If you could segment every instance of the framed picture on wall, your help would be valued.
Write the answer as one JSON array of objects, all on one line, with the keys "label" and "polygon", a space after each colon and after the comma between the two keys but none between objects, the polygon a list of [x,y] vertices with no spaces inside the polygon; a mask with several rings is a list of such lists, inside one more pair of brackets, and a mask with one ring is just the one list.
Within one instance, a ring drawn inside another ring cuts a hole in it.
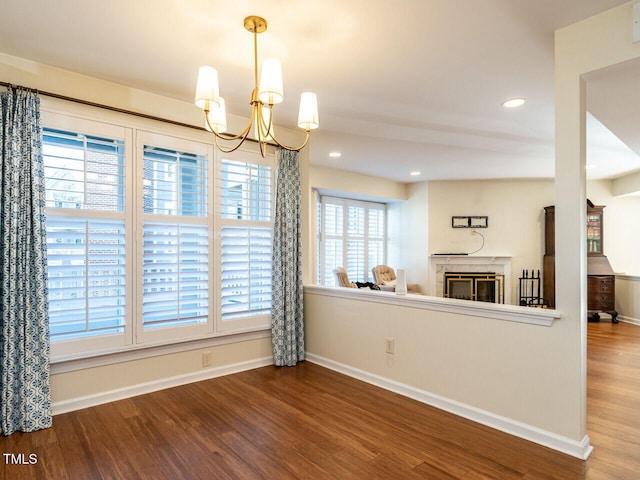
[{"label": "framed picture on wall", "polygon": [[470,224],[470,217],[464,216],[453,216],[452,219],[452,228],[469,228]]},{"label": "framed picture on wall", "polygon": [[473,228],[487,228],[488,226],[488,217],[486,216],[471,216],[470,219],[470,227]]},{"label": "framed picture on wall", "polygon": [[452,228],[488,228],[488,216],[452,216]]}]

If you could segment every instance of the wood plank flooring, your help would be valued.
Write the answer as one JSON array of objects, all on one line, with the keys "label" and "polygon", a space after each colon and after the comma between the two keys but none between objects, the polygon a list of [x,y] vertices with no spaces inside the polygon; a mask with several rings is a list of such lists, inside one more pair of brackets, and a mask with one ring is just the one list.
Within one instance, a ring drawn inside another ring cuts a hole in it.
[{"label": "wood plank flooring", "polygon": [[27,463],[31,454],[37,454],[37,464],[12,465],[0,458],[0,480],[34,479],[342,479],[634,479],[640,476],[640,327],[622,323],[615,325],[604,322],[589,325],[588,432],[596,449],[587,463],[477,424],[307,362],[291,368],[266,367],[247,372],[170,389],[54,417],[54,427],[38,432],[0,437],[0,453],[23,454]]}]

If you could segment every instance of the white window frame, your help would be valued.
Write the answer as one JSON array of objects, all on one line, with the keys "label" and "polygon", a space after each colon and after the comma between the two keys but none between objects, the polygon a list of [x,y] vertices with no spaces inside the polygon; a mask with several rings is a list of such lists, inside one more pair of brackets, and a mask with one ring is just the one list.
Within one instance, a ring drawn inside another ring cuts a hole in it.
[{"label": "white window frame", "polygon": [[124,218],[125,224],[125,262],[126,280],[125,325],[123,333],[96,336],[76,339],[62,340],[51,342],[51,358],[73,356],[79,353],[90,355],[98,352],[118,350],[133,344],[133,319],[135,308],[133,292],[134,265],[132,261],[133,241],[133,220],[132,209],[127,202],[132,196],[133,187],[132,183],[133,175],[132,162],[128,161],[132,156],[133,130],[129,128],[52,112],[42,111],[42,118],[43,127],[124,141],[125,159],[125,210],[124,214],[92,210],[86,210],[63,208],[46,208],[45,212],[48,217],[81,219],[88,218],[110,220]]},{"label": "white window frame", "polygon": [[[386,260],[387,240],[387,209],[384,203],[360,200],[324,195],[319,195],[318,199],[317,258],[317,284],[325,284],[326,278],[331,278],[331,286],[340,286],[335,284],[335,278],[332,272],[333,268],[342,267],[348,270],[347,264],[348,260],[348,242],[350,237],[348,233],[348,209],[350,207],[365,208],[364,233],[362,238],[364,242],[364,266],[365,278],[355,278],[352,273],[348,272],[350,282],[374,282],[371,269],[378,264],[385,264]],[[369,265],[368,253],[369,247],[369,218],[368,213],[370,209],[381,210],[384,214],[383,257],[376,265]],[[343,231],[341,235],[334,235],[330,236],[326,234],[326,222],[325,208],[327,204],[342,206],[343,226]],[[325,259],[326,247],[325,241],[328,237],[342,240],[342,265],[336,265],[328,272]]]},{"label": "white window frame", "polygon": [[[136,208],[136,264],[138,271],[135,278],[138,288],[137,304],[138,308],[136,327],[137,343],[152,344],[164,343],[178,339],[198,338],[213,333],[214,319],[214,304],[212,300],[211,291],[216,289],[217,282],[214,273],[213,264],[218,263],[213,254],[215,250],[212,232],[214,231],[213,218],[213,192],[214,180],[211,165],[214,161],[213,148],[209,145],[191,140],[139,129],[136,140]],[[208,247],[208,275],[210,295],[209,300],[207,321],[190,325],[182,325],[153,328],[145,328],[143,320],[143,272],[144,250],[144,224],[147,220],[151,223],[188,224],[207,225],[209,242]],[[144,177],[143,169],[144,161],[144,149],[145,145],[202,155],[206,158],[207,167],[207,213],[204,217],[190,217],[154,214],[146,214],[143,209]]]},{"label": "white window frame", "polygon": [[[233,341],[233,336],[257,335],[260,339],[269,332],[271,320],[270,314],[222,321],[220,305],[221,289],[220,244],[219,177],[222,159],[226,158],[247,163],[255,163],[270,166],[272,219],[267,223],[273,235],[273,223],[275,188],[275,154],[271,151],[265,160],[251,143],[231,154],[224,154],[214,149],[210,134],[137,117],[57,100],[43,101],[42,127],[124,141],[125,159],[125,200],[126,316],[124,333],[115,335],[105,335],[51,342],[51,362],[56,363],[77,359],[83,362],[111,363],[122,355],[153,355],[157,352],[190,349],[197,345]],[[142,325],[143,223],[143,156],[141,150],[149,136],[157,135],[155,146],[193,153],[199,153],[194,144],[207,151],[207,220],[209,227],[209,260],[210,298],[206,326],[200,324],[192,328],[177,328],[171,333],[168,328],[145,332]],[[66,209],[72,218],[86,217],[85,210]],[[98,212],[99,218],[113,218],[113,212]]]},{"label": "white window frame", "polygon": [[[217,225],[216,232],[217,245],[216,258],[222,259],[222,227],[227,226],[260,227],[267,227],[271,229],[273,245],[273,232],[275,209],[275,154],[269,154],[264,158],[255,151],[241,148],[230,153],[217,152],[218,156],[216,163],[216,208],[215,212]],[[240,220],[226,219],[222,217],[221,193],[222,187],[222,160],[229,160],[266,166],[270,167],[271,189],[271,213],[269,222],[262,221]],[[271,327],[271,313],[260,315],[248,315],[226,320],[222,320],[222,288],[215,288],[216,304],[220,306],[217,310],[216,321],[216,331],[221,332],[257,330]],[[222,262],[218,261],[216,267],[216,277],[221,285],[222,279]]]}]

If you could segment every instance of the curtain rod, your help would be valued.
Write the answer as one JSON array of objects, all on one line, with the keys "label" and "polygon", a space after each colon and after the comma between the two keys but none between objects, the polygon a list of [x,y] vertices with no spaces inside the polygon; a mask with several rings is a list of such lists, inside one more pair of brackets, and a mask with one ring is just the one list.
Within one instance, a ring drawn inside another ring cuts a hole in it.
[{"label": "curtain rod", "polygon": [[[142,113],[107,105],[67,96],[55,93],[44,91],[0,81],[0,85],[9,88],[11,87],[33,91],[37,94],[47,96],[53,98],[107,110],[157,121],[188,128],[208,132],[204,127],[197,126],[164,118]],[[254,139],[247,136],[247,140],[255,143],[259,143]],[[276,146],[275,144],[269,143],[267,145]]]}]

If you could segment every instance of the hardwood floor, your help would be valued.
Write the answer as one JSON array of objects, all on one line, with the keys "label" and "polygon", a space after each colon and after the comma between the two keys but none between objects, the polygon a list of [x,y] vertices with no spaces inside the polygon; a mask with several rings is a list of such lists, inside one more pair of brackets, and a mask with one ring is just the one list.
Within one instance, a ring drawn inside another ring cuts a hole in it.
[{"label": "hardwood floor", "polygon": [[54,417],[54,427],[38,432],[0,437],[0,453],[24,456],[25,463],[37,458],[37,464],[15,465],[4,456],[0,464],[1,480],[32,479],[366,479],[620,479],[640,478],[640,331],[640,326],[604,323],[589,325],[589,371],[588,430],[595,450],[588,463],[477,424],[306,362],[292,368],[268,367],[132,398]]},{"label": "hardwood floor", "polygon": [[606,322],[588,324],[588,383],[587,428],[594,450],[588,462],[588,479],[640,479],[640,327],[624,323],[614,324]]}]

